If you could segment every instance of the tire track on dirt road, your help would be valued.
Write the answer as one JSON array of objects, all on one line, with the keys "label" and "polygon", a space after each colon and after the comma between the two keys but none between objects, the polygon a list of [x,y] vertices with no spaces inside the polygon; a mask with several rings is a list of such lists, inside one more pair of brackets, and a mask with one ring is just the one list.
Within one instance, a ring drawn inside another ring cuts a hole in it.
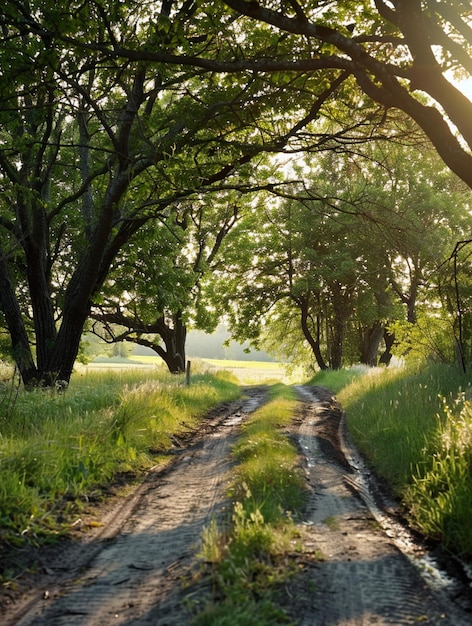
[{"label": "tire track on dirt road", "polygon": [[379,526],[372,514],[357,492],[352,490],[352,471],[336,441],[341,412],[326,390],[300,387],[299,391],[305,403],[297,427],[297,438],[304,457],[305,471],[311,486],[311,493],[305,513],[303,537],[305,549],[310,546],[317,550],[320,558],[309,570],[313,592],[310,601],[298,615],[300,626],[363,626],[368,624],[400,626],[421,623],[446,626],[471,626],[472,615],[463,611],[426,583],[419,571]]},{"label": "tire track on dirt road", "polygon": [[[174,463],[162,473],[153,472],[116,514],[100,537],[96,537],[88,557],[74,563],[70,556],[60,565],[72,569],[68,576],[59,576],[54,585],[37,587],[33,599],[5,621],[1,618],[2,626],[182,626],[189,623],[191,601],[212,597],[206,576],[191,578],[200,564],[196,558],[203,530],[214,518],[221,523],[227,514],[226,487],[233,465],[230,454],[231,446],[236,440],[240,423],[266,400],[262,389],[247,389],[247,399],[206,422],[206,427],[197,440],[177,452]],[[298,443],[309,489],[308,502],[300,528],[300,538],[291,558],[300,566],[299,572],[280,589],[280,602],[297,626],[365,626],[369,624],[402,626],[421,623],[437,626],[471,626],[471,616],[428,585],[413,564],[402,553],[377,522],[355,486],[356,478],[339,445],[338,428],[341,412],[326,389],[299,387],[301,401],[290,431]]]},{"label": "tire track on dirt road", "polygon": [[22,617],[8,622],[17,626],[108,626],[181,625],[187,623],[182,611],[182,577],[187,576],[195,564],[202,531],[213,519],[224,515],[228,474],[232,465],[230,450],[236,439],[239,423],[265,401],[265,392],[257,389],[249,389],[247,399],[242,402],[238,410],[226,416],[223,422],[194,444],[181,452],[173,467],[164,477],[150,475],[127,519],[123,519],[121,529],[95,556],[81,575],[64,580],[54,593],[46,593],[41,600],[32,603]]}]

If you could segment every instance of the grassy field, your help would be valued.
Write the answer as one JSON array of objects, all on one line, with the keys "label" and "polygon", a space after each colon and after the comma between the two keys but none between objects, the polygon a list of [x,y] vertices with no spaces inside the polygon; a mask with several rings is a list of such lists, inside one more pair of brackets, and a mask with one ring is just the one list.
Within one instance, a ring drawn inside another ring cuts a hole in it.
[{"label": "grassy field", "polygon": [[[299,368],[292,372],[285,364],[275,362],[261,361],[245,361],[191,358],[191,371],[205,369],[209,371],[226,371],[232,373],[241,385],[266,384],[281,382],[291,384],[302,382],[303,374]],[[94,361],[87,366],[88,369],[105,368],[115,369],[126,368],[134,368],[139,369],[153,367],[161,369],[165,368],[161,359],[153,356],[135,356],[129,359],[102,359]]]},{"label": "grassy field", "polygon": [[142,369],[128,368],[111,369],[106,367],[81,368],[72,378],[69,388],[63,393],[46,389],[14,392],[6,387],[0,408],[0,547],[42,543],[53,539],[70,528],[70,524],[91,501],[99,499],[107,486],[116,482],[117,476],[125,476],[128,481],[138,479],[150,467],[165,460],[175,438],[182,437],[195,428],[208,411],[216,405],[240,395],[240,388],[227,372],[214,375],[205,372],[193,374],[191,386],[187,386],[183,376],[172,376],[155,367]]},{"label": "grassy field", "polygon": [[[264,384],[274,380],[294,382],[281,365],[267,362],[197,361],[192,362],[191,386],[185,385],[185,376],[171,376],[159,360],[141,357],[139,362],[113,362],[95,363],[78,369],[65,393],[42,389],[26,393],[5,385],[0,392],[0,546],[34,544],[52,540],[66,530],[90,499],[96,499],[121,474],[132,480],[154,464],[164,461],[173,439],[196,427],[205,413],[214,406],[240,394],[239,384]],[[472,404],[472,378],[451,367],[437,366],[412,369],[354,369],[320,373],[310,382],[326,387],[335,393],[346,411],[349,431],[356,444],[380,476],[388,480],[409,511],[412,523],[429,536],[439,540],[452,552],[472,561]],[[276,454],[273,449],[258,456],[270,458]]]},{"label": "grassy field", "polygon": [[263,384],[267,384],[279,382],[286,384],[294,384],[302,381],[302,372],[298,370],[292,372],[282,363],[258,361],[240,361],[207,359],[201,360],[213,369],[227,371],[234,375],[242,385]]}]

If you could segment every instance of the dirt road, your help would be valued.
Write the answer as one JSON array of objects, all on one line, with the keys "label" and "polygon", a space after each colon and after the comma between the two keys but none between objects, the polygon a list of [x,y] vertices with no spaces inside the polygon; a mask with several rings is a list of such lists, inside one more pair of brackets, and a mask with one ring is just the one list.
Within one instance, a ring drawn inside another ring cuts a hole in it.
[{"label": "dirt road", "polygon": [[[145,626],[184,626],[189,622],[188,611],[193,599],[200,598],[207,591],[201,583],[182,586],[183,577],[188,582],[198,566],[197,554],[202,530],[214,518],[223,515],[228,504],[225,493],[231,468],[230,449],[236,438],[240,423],[265,400],[262,389],[249,389],[245,400],[238,405],[233,404],[207,422],[205,430],[192,444],[179,451],[171,467],[164,472],[151,472],[143,485],[116,511],[108,517],[104,531],[92,540],[61,555],[61,559],[47,565],[45,574],[27,596],[8,611],[1,621],[4,626]],[[292,434],[299,444],[311,496],[300,526],[303,546],[299,558],[304,567],[285,590],[284,605],[293,619],[302,626],[429,623],[455,626],[470,625],[472,615],[450,601],[445,593],[429,586],[412,563],[380,527],[359,495],[360,488],[338,445],[337,432],[339,415],[325,391],[301,389],[301,408],[294,422]]]},{"label": "dirt road", "polygon": [[[452,602],[448,592],[461,596],[461,601],[466,602],[463,586],[449,580],[439,580],[440,573],[433,574],[433,565],[421,544],[412,538],[407,539],[407,533],[400,523],[395,524],[394,517],[382,512],[376,517],[367,506],[365,500],[374,505],[374,498],[363,478],[347,461],[345,455],[349,452],[339,443],[341,412],[324,389],[301,388],[306,403],[298,424],[298,440],[304,456],[307,476],[311,486],[311,495],[305,515],[305,551],[310,545],[318,551],[319,562],[313,565],[304,576],[312,582],[311,606],[297,610],[300,626],[331,625],[354,626],[371,624],[396,626],[421,623],[459,626],[472,624],[472,614]],[[420,573],[428,562],[428,572]]]}]

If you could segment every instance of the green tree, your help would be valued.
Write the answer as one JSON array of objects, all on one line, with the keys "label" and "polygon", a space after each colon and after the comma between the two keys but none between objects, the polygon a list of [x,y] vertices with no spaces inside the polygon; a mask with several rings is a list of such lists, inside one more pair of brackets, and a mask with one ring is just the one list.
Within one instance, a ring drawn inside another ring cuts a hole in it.
[{"label": "green tree", "polygon": [[[224,184],[236,188],[249,180],[243,169],[259,151],[279,149],[317,114],[299,114],[290,119],[274,115],[268,94],[275,87],[281,99],[280,110],[293,105],[292,88],[282,76],[265,86],[254,72],[243,72],[232,80],[188,62],[194,54],[218,58],[221,52],[220,28],[234,20],[228,15],[218,17],[190,2],[160,4],[83,2],[31,2],[22,4],[9,0],[4,3],[1,25],[3,42],[0,52],[0,115],[1,119],[0,176],[3,193],[0,202],[0,302],[4,323],[11,337],[12,353],[26,385],[50,384],[57,378],[69,380],[86,320],[118,256],[148,223],[160,217],[171,205]],[[322,103],[332,89],[317,82],[306,92]],[[139,59],[148,50],[158,51],[162,58]],[[175,65],[176,53],[188,55]],[[232,43],[238,48],[236,32]]]},{"label": "green tree", "polygon": [[[306,12],[296,1],[280,5],[241,1],[196,3],[188,0],[153,3],[106,3],[102,0],[62,2],[5,0],[2,9],[0,63],[0,175],[3,194],[0,203],[0,307],[12,341],[12,351],[26,384],[70,378],[84,325],[116,258],[144,226],[176,202],[224,184],[235,188],[241,185],[240,172],[260,152],[315,150],[328,146],[343,151],[346,141],[391,135],[392,107],[406,112],[424,131],[449,167],[472,186],[470,116],[472,105],[447,79],[448,72],[470,72],[470,10],[464,3],[404,1],[348,2],[310,3]],[[331,128],[317,125],[322,116],[331,123]],[[341,112],[350,109],[353,121]],[[244,187],[252,181],[243,175]]]},{"label": "green tree", "polygon": [[418,124],[450,169],[472,187],[472,131],[471,127],[472,103],[453,82],[452,77],[467,78],[472,77],[472,44],[471,9],[468,3],[443,0],[424,2],[420,0],[364,1],[326,1],[302,4],[297,0],[275,6],[270,2],[252,2],[244,0],[226,0],[225,4],[238,16],[238,29],[265,28],[270,41],[290,41],[292,55],[274,61],[266,56],[261,46],[254,45],[233,63],[238,67],[258,67],[260,72],[284,71],[302,74],[308,71],[322,72],[327,80],[353,77],[361,91],[387,110],[392,107],[403,111]]},{"label": "green tree", "polygon": [[469,238],[457,242],[450,255],[441,266],[439,283],[441,299],[444,310],[441,320],[443,324],[447,323],[452,332],[447,333],[449,350],[449,355],[451,351],[457,358],[464,373],[472,361],[472,283],[471,260],[471,246],[472,242]]},{"label": "green tree", "polygon": [[140,231],[138,240],[130,242],[129,246],[117,257],[101,293],[101,303],[92,307],[91,318],[101,323],[94,325],[95,332],[109,343],[125,341],[152,348],[164,361],[171,373],[185,372],[186,362],[186,341],[188,324],[213,331],[218,320],[216,316],[208,317],[199,296],[199,284],[202,278],[210,272],[226,236],[239,219],[240,203],[236,197],[227,192],[223,194],[207,194],[203,197],[183,202],[175,205]]},{"label": "green tree", "polygon": [[340,215],[334,217],[326,212],[290,199],[280,204],[266,200],[265,210],[259,205],[248,219],[242,221],[229,235],[224,264],[211,280],[210,288],[214,305],[217,310],[226,302],[225,312],[229,319],[232,332],[237,340],[251,339],[256,345],[266,321],[269,327],[273,318],[279,319],[283,310],[287,315],[288,305],[279,306],[281,301],[288,300],[299,313],[299,325],[320,368],[341,366],[346,321],[351,312],[358,274],[349,248],[356,245],[355,238],[346,236],[352,225]]},{"label": "green tree", "polygon": [[[382,145],[363,145],[363,154],[329,152],[310,159],[303,169],[306,182],[303,186],[281,187],[278,192],[286,199],[267,201],[254,209],[250,219],[242,221],[231,236],[232,245],[224,267],[220,268],[220,285],[213,289],[213,301],[218,302],[224,286],[224,300],[232,302],[228,312],[233,331],[238,339],[249,338],[256,342],[262,334],[266,338],[272,328],[278,333],[281,344],[287,345],[287,329],[294,333],[296,317],[304,338],[310,347],[319,368],[338,368],[345,364],[360,361],[374,366],[378,361],[381,341],[385,339],[387,351],[381,361],[388,363],[393,338],[387,329],[395,319],[416,320],[417,306],[429,304],[432,311],[439,305],[438,272],[441,263],[449,253],[456,236],[471,228],[467,187],[445,167],[427,142],[420,148],[390,143]],[[409,165],[412,161],[418,164],[413,173]],[[272,336],[269,340],[272,347],[275,342]],[[295,330],[298,341],[301,332]]]},{"label": "green tree", "polygon": [[[393,341],[386,328],[393,319],[405,319],[411,323],[416,323],[418,306],[429,307],[433,315],[440,301],[438,286],[440,265],[448,255],[457,238],[471,230],[470,195],[467,186],[444,166],[427,141],[419,146],[400,145],[394,142],[364,146],[363,155],[338,155],[335,162],[328,168],[331,173],[329,186],[333,184],[333,172],[337,173],[337,182],[331,191],[357,214],[352,234],[360,243],[354,263],[363,265],[363,272],[357,280],[364,281],[368,289],[359,289],[353,312],[355,324],[360,334],[360,362],[376,365],[379,340]],[[386,354],[382,361],[389,361]],[[399,305],[405,308],[403,314]]]}]

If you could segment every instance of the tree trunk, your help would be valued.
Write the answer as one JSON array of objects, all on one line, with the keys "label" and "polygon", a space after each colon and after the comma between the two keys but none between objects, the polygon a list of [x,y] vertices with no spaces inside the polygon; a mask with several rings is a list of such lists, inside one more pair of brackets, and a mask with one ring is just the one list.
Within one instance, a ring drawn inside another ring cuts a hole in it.
[{"label": "tree trunk", "polygon": [[186,350],[185,346],[186,342],[187,328],[183,321],[181,312],[180,311],[173,315],[173,327],[168,327],[166,333],[163,333],[163,339],[166,349],[165,351],[161,350],[160,355],[165,362],[170,372],[174,374],[179,374],[185,372],[186,362]]},{"label": "tree trunk", "polygon": [[384,326],[379,320],[372,325],[372,327],[364,330],[362,341],[361,356],[360,361],[364,364],[373,367],[377,365],[379,345],[384,335]]},{"label": "tree trunk", "polygon": [[315,338],[311,332],[308,322],[309,315],[308,306],[308,298],[305,298],[298,303],[301,313],[301,325],[303,333],[311,348],[317,364],[321,370],[327,370],[328,367],[322,355],[320,347],[320,327],[319,320],[317,317],[316,328],[317,337]]},{"label": "tree trunk", "polygon": [[38,371],[44,371],[48,366],[50,355],[50,349],[53,346],[57,336],[57,331],[53,304],[51,299],[48,278],[48,273],[43,251],[38,249],[33,252],[27,249],[28,282],[31,306],[33,315],[36,343],[36,360]]},{"label": "tree trunk", "polygon": [[83,331],[88,315],[88,311],[89,307],[76,307],[64,313],[64,317],[55,342],[50,352],[48,362],[41,374],[44,384],[53,385],[58,380],[69,382],[71,377],[79,349]]},{"label": "tree trunk", "polygon": [[383,337],[385,344],[385,350],[380,357],[379,363],[388,366],[390,363],[392,356],[391,349],[394,343],[395,339],[395,334],[391,333],[386,329],[384,329]]},{"label": "tree trunk", "polygon": [[330,285],[332,308],[331,339],[329,348],[330,360],[330,367],[336,370],[342,367],[346,326],[348,320],[352,310],[352,296],[354,289],[351,285],[345,286],[335,279]]},{"label": "tree trunk", "polygon": [[169,332],[165,334],[165,338],[160,335],[164,343],[164,347],[158,343],[147,339],[143,337],[130,336],[124,337],[124,340],[131,343],[149,348],[155,352],[165,363],[170,373],[175,374],[180,374],[185,372],[186,365],[185,346],[185,337],[181,334],[177,336],[173,330],[169,328]]},{"label": "tree trunk", "polygon": [[330,349],[330,365],[331,369],[336,370],[341,369],[342,365],[344,341],[345,329],[343,320],[335,317],[332,329],[332,335]]},{"label": "tree trunk", "polygon": [[11,339],[12,356],[15,361],[24,384],[29,385],[33,384],[38,378],[38,373],[36,368],[31,350],[30,344],[19,305],[16,298],[8,267],[1,249],[0,251],[0,307],[3,313]]},{"label": "tree trunk", "polygon": [[[151,323],[145,324],[138,319],[119,310],[111,312],[92,312],[92,318],[104,324],[108,334],[107,342],[112,343],[124,341],[149,348],[155,352],[166,364],[170,372],[176,374],[184,372],[186,367],[186,343],[187,329],[182,317],[182,311],[175,312],[168,320],[163,314]],[[125,331],[115,335],[113,325],[123,327]],[[160,337],[160,342],[149,339],[144,335],[154,335]],[[97,331],[97,335],[104,339]]]}]

